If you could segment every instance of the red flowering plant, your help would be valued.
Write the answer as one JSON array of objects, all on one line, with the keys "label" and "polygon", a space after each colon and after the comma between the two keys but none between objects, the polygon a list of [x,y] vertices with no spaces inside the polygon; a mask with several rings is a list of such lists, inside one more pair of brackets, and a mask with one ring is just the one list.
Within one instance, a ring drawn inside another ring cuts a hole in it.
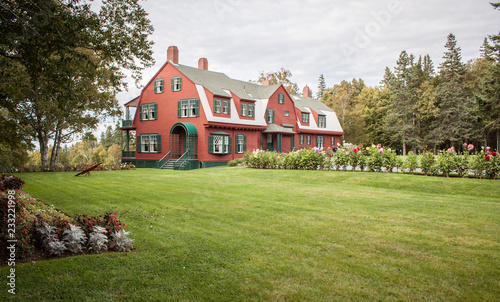
[{"label": "red flowering plant", "polygon": [[435,158],[432,152],[424,151],[422,151],[422,155],[420,157],[420,165],[422,172],[426,175],[432,175],[436,173],[437,172],[437,168]]},{"label": "red flowering plant", "polygon": [[486,162],[485,169],[485,174],[491,179],[496,179],[500,177],[500,157],[496,151],[492,151],[494,152],[491,152],[491,155],[487,154],[484,155],[484,161]]},{"label": "red flowering plant", "polygon": [[117,219],[117,214],[116,212],[112,213],[110,212],[106,212],[103,218],[104,224],[105,222],[104,227],[109,233],[118,232],[121,228],[126,226],[126,223],[122,223],[121,221]]}]

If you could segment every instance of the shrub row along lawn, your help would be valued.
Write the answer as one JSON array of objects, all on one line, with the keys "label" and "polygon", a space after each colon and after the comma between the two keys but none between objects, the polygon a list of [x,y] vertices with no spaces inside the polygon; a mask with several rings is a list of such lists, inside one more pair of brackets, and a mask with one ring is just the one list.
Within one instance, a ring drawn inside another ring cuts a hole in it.
[{"label": "shrub row along lawn", "polygon": [[[153,169],[140,169],[124,171],[96,171],[91,177],[79,178],[65,172],[19,174],[26,182],[25,191],[70,215],[81,213],[95,215],[116,211],[134,240],[135,252],[85,255],[32,263],[18,264],[16,268],[16,294],[13,300],[136,301],[405,301],[497,301],[500,294],[499,240],[500,218],[500,188],[497,181],[453,178],[440,178],[403,174],[330,171],[262,170],[238,167],[205,169],[189,171],[168,171]],[[0,300],[10,296],[3,281]],[[0,274],[7,277],[9,267],[1,267]]]}]

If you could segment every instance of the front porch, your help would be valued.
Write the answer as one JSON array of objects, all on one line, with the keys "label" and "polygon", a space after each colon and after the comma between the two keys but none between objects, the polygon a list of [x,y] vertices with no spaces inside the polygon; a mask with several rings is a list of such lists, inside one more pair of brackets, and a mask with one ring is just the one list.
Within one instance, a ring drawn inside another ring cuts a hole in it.
[{"label": "front porch", "polygon": [[288,153],[295,149],[295,133],[293,130],[293,125],[286,124],[282,124],[284,127],[274,124],[270,124],[262,133],[262,149],[269,151],[275,151],[281,153]]}]

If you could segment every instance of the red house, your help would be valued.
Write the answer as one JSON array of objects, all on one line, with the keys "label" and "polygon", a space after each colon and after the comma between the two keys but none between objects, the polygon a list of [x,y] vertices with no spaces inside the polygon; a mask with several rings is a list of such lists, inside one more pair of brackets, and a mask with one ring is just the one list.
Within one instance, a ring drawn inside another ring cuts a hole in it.
[{"label": "red house", "polygon": [[[184,170],[224,165],[231,160],[242,157],[245,152],[257,149],[273,150],[286,153],[298,148],[331,147],[339,143],[343,132],[335,112],[319,101],[309,98],[309,87],[304,87],[304,96],[289,95],[282,85],[258,84],[232,79],[224,74],[208,70],[208,61],[204,58],[199,59],[198,68],[178,64],[179,53],[177,47],[171,45],[167,52],[167,61],[143,89],[140,95],[126,104],[126,116],[121,129],[127,132],[126,150],[122,153],[122,161],[132,163],[138,167]],[[129,131],[136,131],[136,151],[129,151]]]}]

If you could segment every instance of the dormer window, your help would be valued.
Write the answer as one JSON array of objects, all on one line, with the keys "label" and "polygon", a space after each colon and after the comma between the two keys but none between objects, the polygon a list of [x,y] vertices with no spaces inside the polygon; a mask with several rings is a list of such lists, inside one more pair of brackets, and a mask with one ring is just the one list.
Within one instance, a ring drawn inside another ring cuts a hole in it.
[{"label": "dormer window", "polygon": [[305,123],[309,123],[309,113],[302,113],[302,122]]},{"label": "dormer window", "polygon": [[222,111],[223,114],[230,114],[230,102],[227,100],[223,100],[223,104]]},{"label": "dormer window", "polygon": [[321,128],[326,128],[326,116],[320,116],[322,115],[318,116],[318,127]]},{"label": "dormer window", "polygon": [[241,116],[245,117],[247,116],[247,112],[248,104],[246,103],[242,103],[241,106]]}]

